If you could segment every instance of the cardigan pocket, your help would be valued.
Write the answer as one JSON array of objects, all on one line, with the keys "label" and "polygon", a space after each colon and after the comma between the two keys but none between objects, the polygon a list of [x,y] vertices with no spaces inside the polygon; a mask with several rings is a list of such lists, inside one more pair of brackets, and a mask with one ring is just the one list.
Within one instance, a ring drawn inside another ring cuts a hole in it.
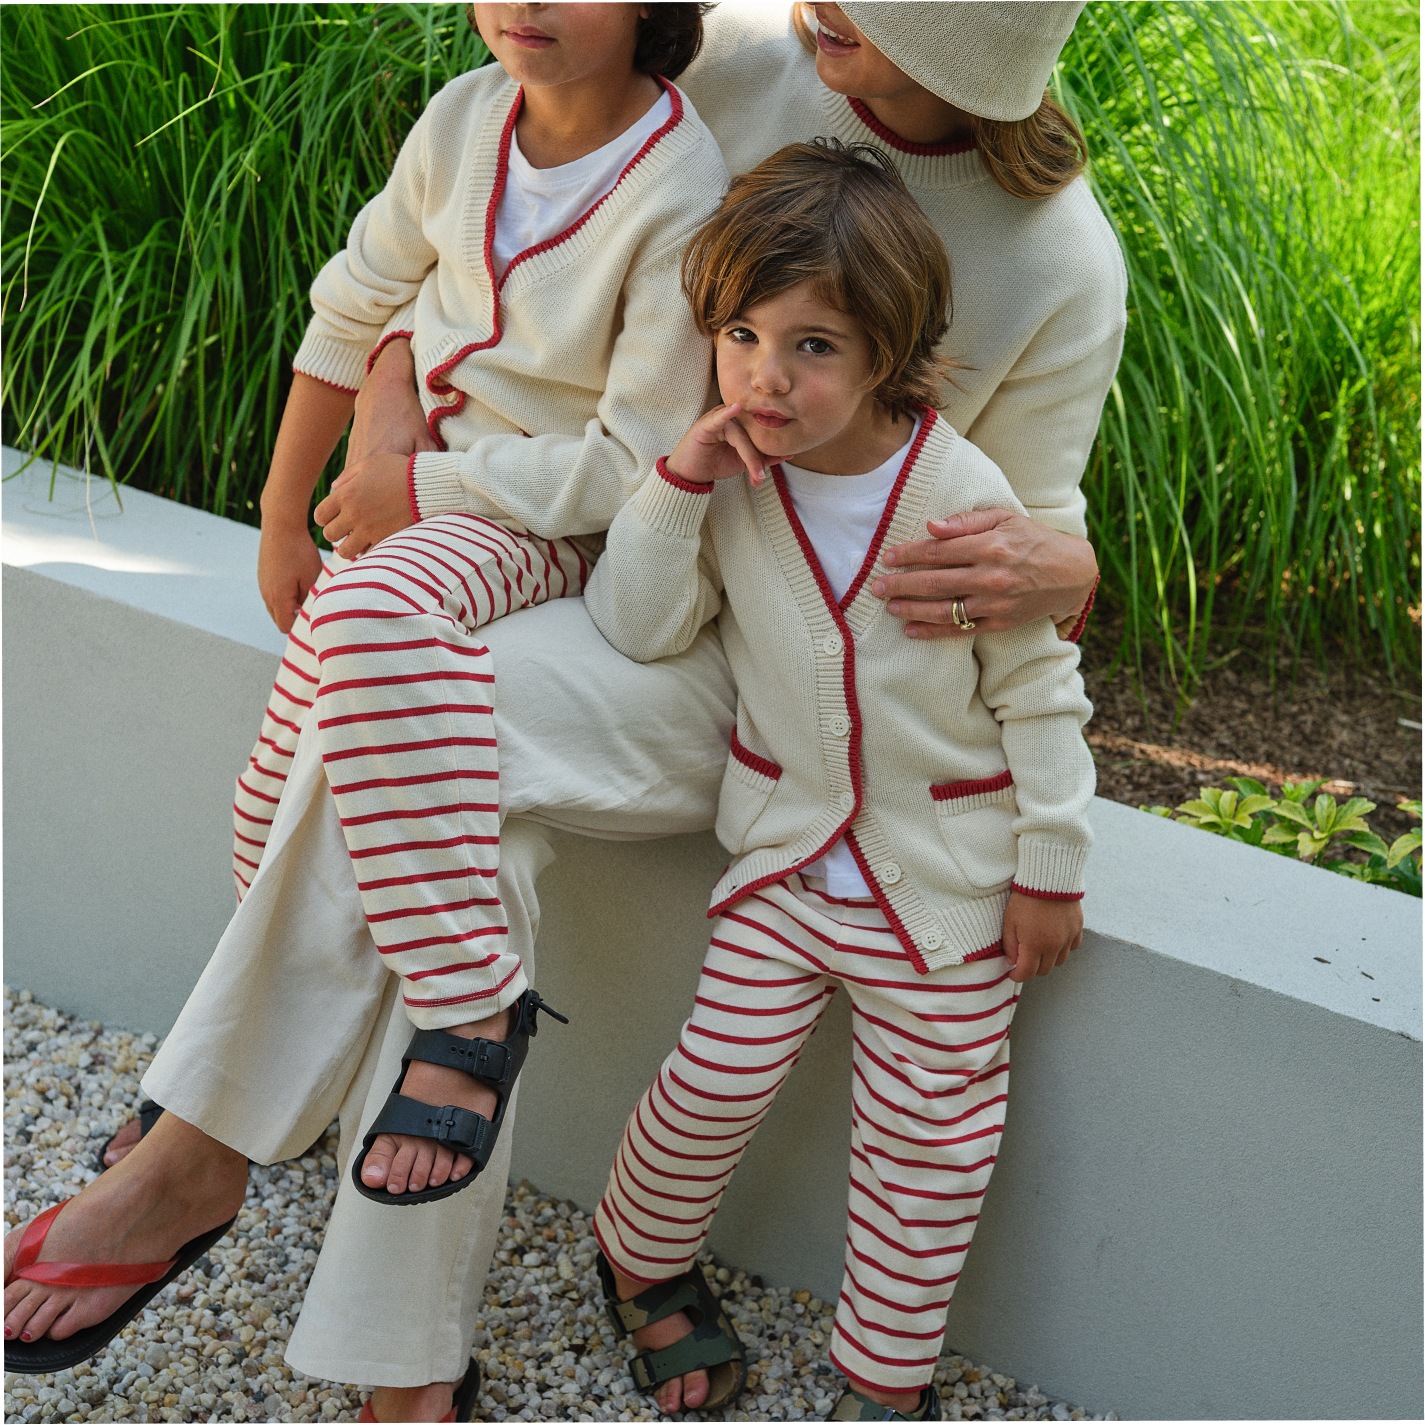
[{"label": "cardigan pocket", "polygon": [[977,892],[1003,888],[1011,882],[1017,868],[1017,839],[1011,827],[1018,809],[1011,773],[1007,769],[995,777],[935,785],[929,789],[936,810],[937,822],[945,847],[967,886]]},{"label": "cardigan pocket", "polygon": [[735,728],[731,740],[730,754],[726,767],[719,798],[716,833],[720,842],[735,856],[749,850],[749,836],[782,776],[782,768],[771,760],[749,750],[739,739]]}]

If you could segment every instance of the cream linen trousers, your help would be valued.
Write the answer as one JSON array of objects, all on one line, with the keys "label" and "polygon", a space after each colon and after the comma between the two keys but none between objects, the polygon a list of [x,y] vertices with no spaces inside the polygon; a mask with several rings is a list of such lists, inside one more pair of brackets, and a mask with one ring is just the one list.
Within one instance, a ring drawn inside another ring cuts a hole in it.
[{"label": "cream linen trousers", "polygon": [[[307,1376],[367,1385],[415,1386],[458,1378],[465,1369],[483,1305],[484,1281],[499,1228],[514,1124],[514,1103],[490,1166],[473,1186],[437,1204],[399,1209],[363,1199],[348,1180],[350,1155],[389,1094],[411,1034],[396,977],[386,969],[366,925],[356,881],[314,736],[303,732],[259,869],[194,991],[143,1080],[143,1090],[167,1109],[257,1162],[274,1162],[303,1152],[335,1116],[341,1117],[340,1188],[286,1360]],[[657,664],[639,665],[613,651],[590,621],[581,598],[563,598],[510,615],[482,631],[494,657],[502,822],[498,891],[508,916],[510,947],[521,955],[531,982],[539,912],[534,881],[555,855],[545,825],[613,839],[638,839],[710,828],[735,711],[735,694],[716,630],[707,626],[687,653]],[[584,1033],[576,1006],[560,1006],[574,1021],[564,1033]]]}]

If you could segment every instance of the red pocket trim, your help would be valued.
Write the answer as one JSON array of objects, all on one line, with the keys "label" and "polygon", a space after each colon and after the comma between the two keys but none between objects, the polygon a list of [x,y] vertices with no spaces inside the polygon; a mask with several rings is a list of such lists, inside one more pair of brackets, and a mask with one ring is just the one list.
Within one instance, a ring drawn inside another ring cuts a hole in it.
[{"label": "red pocket trim", "polygon": [[1002,791],[1014,785],[1011,771],[1007,769],[1001,773],[991,778],[964,781],[935,785],[930,788],[932,799],[938,802],[959,799]]},{"label": "red pocket trim", "polygon": [[774,781],[780,780],[783,769],[775,763],[750,751],[740,742],[734,728],[731,740],[731,754],[738,761],[752,770]]}]

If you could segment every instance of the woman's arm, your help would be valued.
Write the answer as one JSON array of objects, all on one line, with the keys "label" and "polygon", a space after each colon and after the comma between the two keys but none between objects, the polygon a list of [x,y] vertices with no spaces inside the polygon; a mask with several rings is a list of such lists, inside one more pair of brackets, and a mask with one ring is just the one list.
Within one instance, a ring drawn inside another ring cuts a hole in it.
[{"label": "woman's arm", "polygon": [[1110,292],[1095,292],[1058,315],[1025,352],[1016,370],[1028,369],[1029,375],[1010,374],[963,435],[994,460],[1027,510],[1028,517],[1000,509],[930,522],[930,538],[886,550],[885,561],[894,571],[876,582],[872,592],[892,602],[891,612],[908,620],[907,633],[918,638],[960,635],[951,620],[951,601],[961,598],[978,631],[1002,631],[1040,617],[1051,616],[1064,634],[1074,631],[1097,583],[1098,569],[1091,545],[1082,536],[1085,503],[1079,485],[1095,438],[1103,403],[1115,376],[1124,336],[1121,317],[1089,350],[1066,362],[1055,359],[1055,350],[1070,342],[1082,308],[1122,302],[1121,286]]}]

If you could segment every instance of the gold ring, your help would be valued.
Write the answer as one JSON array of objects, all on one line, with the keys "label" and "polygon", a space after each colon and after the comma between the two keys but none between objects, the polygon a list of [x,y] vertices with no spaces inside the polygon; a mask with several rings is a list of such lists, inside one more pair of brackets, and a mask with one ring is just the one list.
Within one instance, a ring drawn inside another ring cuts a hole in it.
[{"label": "gold ring", "polygon": [[976,626],[975,622],[967,617],[963,598],[957,598],[952,601],[951,610],[952,622],[963,631],[972,631]]}]

